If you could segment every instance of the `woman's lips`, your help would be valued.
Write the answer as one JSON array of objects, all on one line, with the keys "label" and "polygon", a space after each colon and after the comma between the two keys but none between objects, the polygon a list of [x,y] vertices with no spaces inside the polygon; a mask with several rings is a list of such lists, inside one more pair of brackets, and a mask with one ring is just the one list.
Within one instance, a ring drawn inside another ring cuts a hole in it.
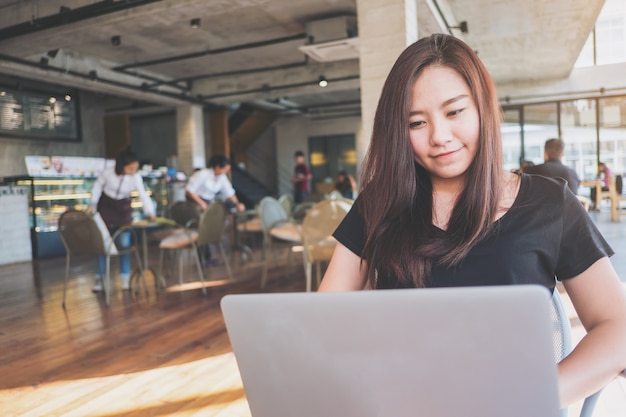
[{"label": "woman's lips", "polygon": [[459,151],[461,149],[456,149],[458,150],[454,150],[446,152],[441,153],[433,156],[433,158],[437,158],[437,159],[441,158],[445,158],[451,156]]}]

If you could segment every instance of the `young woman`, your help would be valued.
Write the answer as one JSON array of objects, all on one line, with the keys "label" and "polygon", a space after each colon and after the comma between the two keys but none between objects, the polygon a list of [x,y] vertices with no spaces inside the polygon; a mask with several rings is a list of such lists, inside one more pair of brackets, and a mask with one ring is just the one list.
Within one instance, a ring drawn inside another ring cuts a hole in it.
[{"label": "young woman", "polygon": [[439,33],[409,46],[399,57],[386,80],[376,112],[371,143],[362,168],[362,190],[355,204],[335,233],[338,244],[319,291],[362,290],[367,284],[374,289],[397,288],[524,284],[541,284],[554,291],[556,279],[562,281],[584,326],[588,332],[571,355],[559,364],[560,401],[563,406],[583,398],[602,387],[626,367],[626,297],[622,286],[608,258],[613,252],[565,183],[538,176],[503,171],[500,129],[500,108],[492,79],[474,51],[461,41]]},{"label": "young woman", "polygon": [[[98,211],[111,234],[121,227],[132,223],[131,192],[136,190],[143,205],[144,214],[150,219],[154,219],[155,213],[153,204],[145,190],[142,177],[138,172],[139,164],[139,158],[135,153],[128,149],[118,154],[114,167],[106,169],[99,175],[92,190],[91,204],[86,212]],[[128,291],[130,278],[130,254],[119,255],[120,261],[120,275],[123,289]],[[93,291],[102,291],[102,278],[106,265],[106,256],[99,256],[99,268],[96,273],[96,279]],[[125,248],[130,246],[131,234],[127,232],[121,232],[115,242],[118,247]]]}]

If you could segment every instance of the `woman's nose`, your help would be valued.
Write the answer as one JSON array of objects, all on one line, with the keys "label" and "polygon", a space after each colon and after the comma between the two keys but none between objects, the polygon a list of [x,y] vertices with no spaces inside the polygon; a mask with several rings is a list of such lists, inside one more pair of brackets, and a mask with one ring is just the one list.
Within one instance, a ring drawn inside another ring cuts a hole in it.
[{"label": "woman's nose", "polygon": [[444,120],[432,121],[431,123],[430,142],[432,146],[440,146],[451,141],[452,139],[452,132],[450,124]]}]

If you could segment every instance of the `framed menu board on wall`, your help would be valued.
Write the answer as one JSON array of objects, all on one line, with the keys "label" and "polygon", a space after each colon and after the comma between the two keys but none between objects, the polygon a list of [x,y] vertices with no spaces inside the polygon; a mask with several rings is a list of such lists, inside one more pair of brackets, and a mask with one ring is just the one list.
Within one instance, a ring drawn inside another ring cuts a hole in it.
[{"label": "framed menu board on wall", "polygon": [[21,137],[36,139],[67,140],[80,141],[79,117],[77,94],[67,94],[38,91],[9,89],[0,85],[0,136]]}]

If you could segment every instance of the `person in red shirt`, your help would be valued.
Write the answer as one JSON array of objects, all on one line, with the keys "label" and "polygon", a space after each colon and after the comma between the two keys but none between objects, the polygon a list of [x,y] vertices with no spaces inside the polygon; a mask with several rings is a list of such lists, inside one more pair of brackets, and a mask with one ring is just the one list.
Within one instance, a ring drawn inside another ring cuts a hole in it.
[{"label": "person in red shirt", "polygon": [[290,179],[294,185],[294,200],[295,204],[299,204],[303,202],[304,198],[310,193],[309,182],[312,177],[309,167],[305,162],[304,153],[301,151],[296,151],[294,155],[296,164],[294,168],[294,176]]}]

